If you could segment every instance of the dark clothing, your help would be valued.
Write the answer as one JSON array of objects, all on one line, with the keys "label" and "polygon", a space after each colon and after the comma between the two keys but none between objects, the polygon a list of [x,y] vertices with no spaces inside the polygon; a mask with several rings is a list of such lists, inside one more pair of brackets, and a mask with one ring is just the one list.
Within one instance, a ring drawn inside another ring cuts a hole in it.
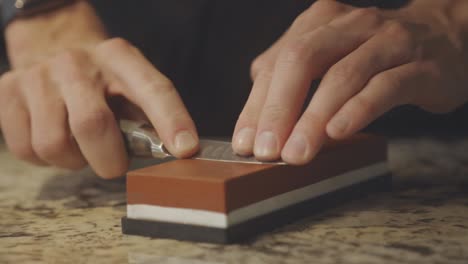
[{"label": "dark clothing", "polygon": [[[291,24],[297,16],[314,2],[310,0],[238,0],[234,1],[220,0],[141,0],[137,1],[119,0],[110,1],[94,0],[93,2],[112,35],[126,38],[140,48],[156,67],[169,77],[175,84],[196,123],[201,135],[228,136],[232,133],[234,125],[250,91],[251,85],[249,74],[249,66],[253,59],[272,44]],[[348,3],[396,8],[404,4],[406,0],[342,0]],[[395,119],[395,114],[390,114],[390,120]]]}]

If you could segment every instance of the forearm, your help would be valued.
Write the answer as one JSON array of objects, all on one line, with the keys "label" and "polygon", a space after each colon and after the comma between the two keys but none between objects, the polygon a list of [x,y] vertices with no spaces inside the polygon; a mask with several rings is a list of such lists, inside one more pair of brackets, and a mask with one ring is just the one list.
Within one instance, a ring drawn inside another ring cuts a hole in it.
[{"label": "forearm", "polygon": [[36,62],[42,58],[69,48],[82,48],[88,45],[93,46],[107,36],[105,29],[99,18],[90,4],[86,1],[77,1],[77,2],[62,8],[32,17],[16,19],[8,25],[5,31],[5,35],[9,59],[13,68],[26,66]]}]

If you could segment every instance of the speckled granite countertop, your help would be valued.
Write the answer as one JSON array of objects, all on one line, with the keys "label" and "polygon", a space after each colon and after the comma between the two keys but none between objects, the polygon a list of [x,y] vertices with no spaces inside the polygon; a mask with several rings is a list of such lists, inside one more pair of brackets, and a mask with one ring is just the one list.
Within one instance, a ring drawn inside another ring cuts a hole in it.
[{"label": "speckled granite countertop", "polygon": [[393,192],[377,194],[351,202],[264,235],[244,244],[227,246],[181,242],[171,240],[151,239],[121,235],[120,219],[125,213],[124,180],[108,181],[100,180],[87,171],[72,174],[54,169],[33,167],[14,160],[0,142],[0,263],[211,263],[423,263],[468,263],[468,139],[445,142],[423,139],[393,141],[390,146],[390,165],[395,175]]}]

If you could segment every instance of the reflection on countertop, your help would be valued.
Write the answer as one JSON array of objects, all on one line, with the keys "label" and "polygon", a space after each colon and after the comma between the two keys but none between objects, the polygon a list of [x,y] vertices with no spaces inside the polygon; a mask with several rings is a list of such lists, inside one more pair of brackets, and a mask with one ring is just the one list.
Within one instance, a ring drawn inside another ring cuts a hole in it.
[{"label": "reflection on countertop", "polygon": [[15,160],[0,142],[0,263],[219,263],[443,263],[468,263],[468,139],[441,141],[426,139],[402,139],[391,141],[389,153],[390,166],[394,173],[394,192],[374,194],[302,220],[241,244],[227,246],[128,236],[121,235],[120,218],[125,215],[125,179],[106,181],[98,178],[89,170],[73,173],[55,169],[35,167]]}]

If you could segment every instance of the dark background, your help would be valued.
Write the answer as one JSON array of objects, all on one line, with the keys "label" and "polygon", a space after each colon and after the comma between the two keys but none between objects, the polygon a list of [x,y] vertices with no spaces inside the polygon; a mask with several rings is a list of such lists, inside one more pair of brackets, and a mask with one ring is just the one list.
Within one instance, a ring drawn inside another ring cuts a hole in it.
[{"label": "dark background", "polygon": [[[168,76],[175,83],[196,123],[201,134],[208,136],[230,136],[236,121],[251,88],[251,82],[249,76],[249,67],[252,60],[275,41],[290,25],[299,14],[314,2],[309,0],[238,0],[234,1],[220,0],[141,0],[137,1],[119,0],[108,1],[104,0],[93,0],[92,2],[105,23],[111,35],[126,38],[142,50],[155,66]],[[411,106],[403,106],[390,112],[370,126],[370,131],[391,136],[433,135],[442,136],[466,135],[468,131],[468,105],[451,114],[439,115],[430,114]],[[407,0],[343,0],[342,2],[360,6],[378,6],[384,8],[398,8],[406,4]]]}]

